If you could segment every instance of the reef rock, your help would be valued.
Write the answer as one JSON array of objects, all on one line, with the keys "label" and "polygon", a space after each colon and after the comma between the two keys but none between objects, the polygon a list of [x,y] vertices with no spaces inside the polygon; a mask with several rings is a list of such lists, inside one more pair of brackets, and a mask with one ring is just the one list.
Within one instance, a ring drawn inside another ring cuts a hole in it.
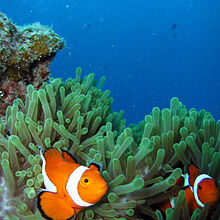
[{"label": "reef rock", "polygon": [[11,104],[15,98],[25,99],[26,85],[32,84],[35,88],[39,88],[45,80],[47,81],[50,73],[49,66],[57,52],[59,50],[63,48],[65,44],[63,39],[62,39],[49,28],[36,23],[26,26],[15,26],[4,14],[0,13],[0,114],[5,114],[6,107]]}]

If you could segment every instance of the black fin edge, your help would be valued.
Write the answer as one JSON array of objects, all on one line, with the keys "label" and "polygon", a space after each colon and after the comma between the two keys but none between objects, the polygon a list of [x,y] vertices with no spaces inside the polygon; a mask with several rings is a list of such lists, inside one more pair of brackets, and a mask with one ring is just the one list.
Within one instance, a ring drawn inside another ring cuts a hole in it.
[{"label": "black fin edge", "polygon": [[89,167],[92,165],[96,166],[99,172],[101,172],[101,166],[100,165],[93,162],[89,164]]},{"label": "black fin edge", "polygon": [[47,216],[42,209],[40,203],[41,199],[40,196],[44,193],[48,191],[42,191],[44,192],[40,192],[37,197],[38,197],[37,204],[37,206],[41,214],[44,218],[49,220],[53,220],[53,219]]},{"label": "black fin edge", "polygon": [[[43,191],[39,193],[37,197],[38,198],[37,201],[37,206],[41,214],[45,219],[49,220],[53,220],[53,219],[47,216],[42,209],[40,203],[41,199],[40,196],[44,193],[49,191]],[[71,220],[75,215],[74,213],[74,215],[67,219],[65,220]]]},{"label": "black fin edge", "polygon": [[75,158],[72,154],[65,150],[61,149],[61,152],[65,152],[66,153],[77,163],[79,163],[77,158]]}]

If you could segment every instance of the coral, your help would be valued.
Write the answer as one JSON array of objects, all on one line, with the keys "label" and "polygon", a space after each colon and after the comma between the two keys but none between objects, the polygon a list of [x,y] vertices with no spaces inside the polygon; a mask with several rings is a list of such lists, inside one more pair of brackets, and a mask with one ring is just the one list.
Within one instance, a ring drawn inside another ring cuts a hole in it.
[{"label": "coral", "polygon": [[[126,128],[122,112],[118,113],[112,111],[111,106],[113,100],[110,96],[110,90],[102,92],[101,88],[105,78],[101,78],[98,86],[94,78],[94,74],[90,74],[81,80],[81,69],[77,67],[75,79],[70,78],[64,82],[60,79],[51,79],[49,83],[43,83],[41,88],[37,90],[31,84],[27,88],[27,93],[25,101],[18,99],[14,100],[12,105],[7,108],[5,120],[0,125],[0,151],[1,173],[0,195],[3,202],[0,213],[6,219],[43,219],[36,207],[36,198],[37,194],[43,186],[43,180],[41,172],[41,161],[37,145],[44,149],[51,146],[65,149],[78,158],[80,163],[87,166],[91,162],[102,164],[102,176],[108,183],[108,192],[100,202],[77,215],[77,220],[86,219],[102,219],[106,220],[115,219],[163,219],[162,214],[157,207],[158,203],[167,198],[178,193],[179,189],[175,185],[176,181],[185,170],[186,166],[192,162],[202,171],[208,173],[219,182],[220,176],[217,170],[220,162],[220,122],[215,122],[210,113],[203,110],[199,111],[192,109],[188,111],[177,98],[173,98],[169,109],[154,108],[151,115],[147,115],[144,121]],[[186,205],[184,192],[180,190],[175,209],[167,209],[166,214],[167,219],[182,219],[184,214],[184,219],[189,219],[188,209]],[[209,207],[205,206],[202,210],[195,210],[193,218],[199,217],[201,219],[208,214]],[[219,206],[216,212],[211,213],[213,219],[217,217]]]},{"label": "coral", "polygon": [[49,65],[59,49],[61,49],[64,45],[64,41],[57,36],[50,28],[42,26],[38,23],[28,26],[20,27],[13,24],[4,14],[0,13],[0,83],[1,91],[0,106],[1,108],[0,113],[4,114],[8,105],[12,104],[12,101],[16,98],[24,99],[26,86],[29,84],[33,84],[35,88],[39,88],[43,82],[47,81],[49,76]]}]

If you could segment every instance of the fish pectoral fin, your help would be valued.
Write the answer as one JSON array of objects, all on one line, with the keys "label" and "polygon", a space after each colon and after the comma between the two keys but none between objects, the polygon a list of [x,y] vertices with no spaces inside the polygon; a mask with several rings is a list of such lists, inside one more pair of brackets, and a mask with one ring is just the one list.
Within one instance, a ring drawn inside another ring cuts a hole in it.
[{"label": "fish pectoral fin", "polygon": [[43,155],[46,161],[47,162],[51,160],[54,161],[58,162],[56,161],[62,160],[61,154],[59,150],[56,148],[51,147],[45,150]]},{"label": "fish pectoral fin", "polygon": [[42,215],[43,216],[47,219],[58,220],[64,220],[72,218],[76,213],[76,211],[67,203],[65,198],[61,196],[56,193],[44,191],[45,192],[41,192],[38,197],[38,207]]}]

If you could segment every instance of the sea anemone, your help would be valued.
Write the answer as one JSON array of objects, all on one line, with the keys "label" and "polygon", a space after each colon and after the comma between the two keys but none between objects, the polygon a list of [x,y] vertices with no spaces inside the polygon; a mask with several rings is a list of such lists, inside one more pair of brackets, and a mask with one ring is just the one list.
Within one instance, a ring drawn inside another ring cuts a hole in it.
[{"label": "sea anemone", "polygon": [[[184,191],[175,186],[177,180],[186,170],[187,165],[194,163],[202,172],[207,173],[218,181],[220,180],[218,169],[220,161],[220,120],[216,123],[211,114],[205,110],[197,111],[193,109],[188,110],[176,97],[171,100],[170,109],[161,110],[155,106],[150,115],[146,115],[145,120],[136,125],[126,126],[122,111],[118,113],[112,111],[111,106],[113,100],[110,96],[110,91],[100,90],[106,78],[102,77],[97,85],[94,74],[90,74],[83,79],[81,77],[81,69],[77,68],[75,78],[70,78],[63,82],[62,78],[50,79],[50,83],[44,83],[40,89],[36,89],[30,84],[27,88],[26,101],[19,99],[14,100],[13,105],[8,107],[5,115],[0,125],[0,160],[1,164],[0,175],[0,195],[3,202],[0,209],[0,215],[5,219],[43,219],[36,205],[37,194],[43,187],[43,177],[41,173],[41,159],[39,153],[39,147],[43,149],[53,147],[65,149],[79,159],[80,164],[87,166],[92,162],[102,164],[102,175],[108,184],[108,191],[104,198],[97,204],[79,213],[76,219],[145,219],[149,218],[156,219],[163,219],[163,215],[159,209],[158,203],[180,192],[174,209],[168,209],[165,214],[167,219],[190,219],[186,204]],[[208,214],[209,207],[206,205],[201,211],[196,209],[191,218],[202,218]],[[214,220],[219,212],[219,203],[216,211],[209,213]]]}]

